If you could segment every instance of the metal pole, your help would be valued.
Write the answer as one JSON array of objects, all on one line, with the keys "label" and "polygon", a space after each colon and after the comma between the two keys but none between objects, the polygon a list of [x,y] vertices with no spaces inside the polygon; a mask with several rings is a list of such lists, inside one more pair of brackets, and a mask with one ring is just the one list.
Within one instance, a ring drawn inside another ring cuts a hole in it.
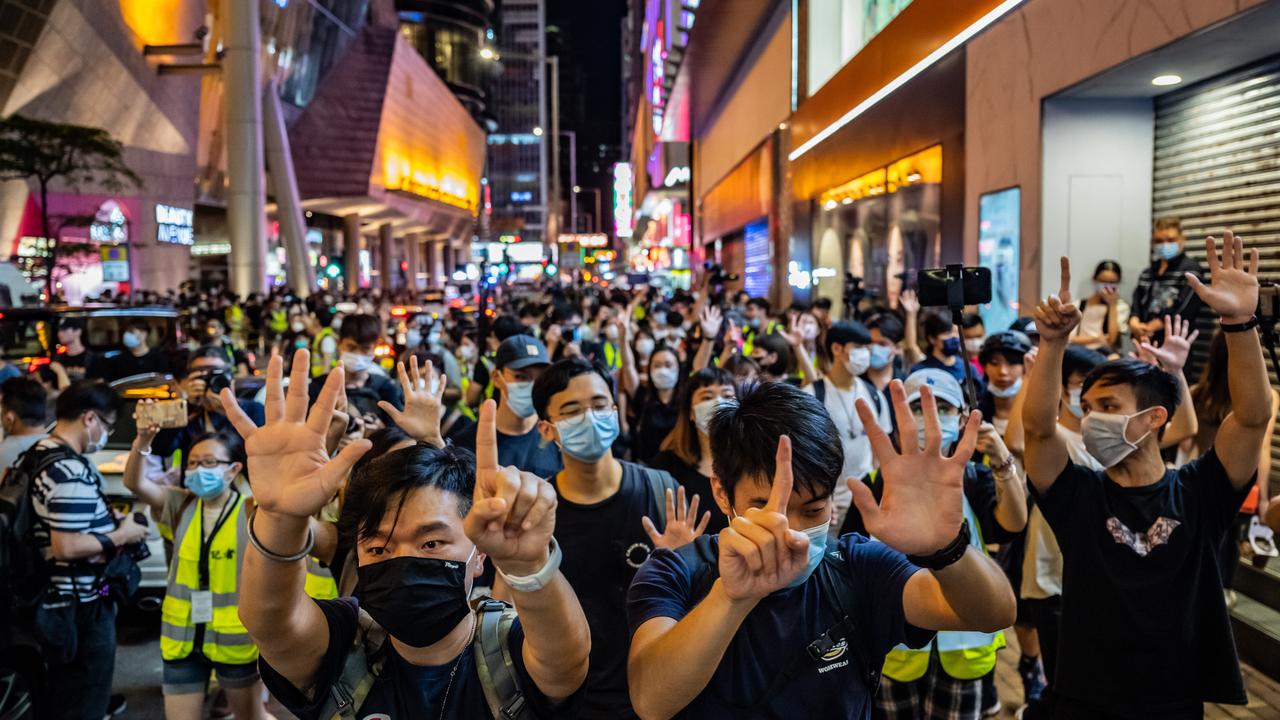
[{"label": "metal pole", "polygon": [[227,140],[228,189],[227,194],[227,220],[232,249],[230,260],[233,290],[242,297],[265,290],[267,249],[264,206],[263,173],[264,167],[260,81],[260,54],[261,45],[258,4],[237,0],[223,3],[226,14],[226,37],[224,43],[223,73],[225,98],[223,103]]},{"label": "metal pole", "polygon": [[361,217],[357,212],[343,217],[344,233],[343,249],[345,276],[345,292],[353,296],[359,289],[361,230]]},{"label": "metal pole", "polygon": [[306,238],[306,226],[290,150],[290,145],[276,82],[273,78],[267,84],[264,99],[266,148],[270,159],[270,175],[277,205],[280,225],[280,238],[287,254],[286,275],[290,286],[296,295],[304,298],[310,295],[315,282],[314,271],[309,256]]},{"label": "metal pole", "polygon": [[570,199],[571,233],[579,233],[577,203],[578,185],[576,171],[577,166],[576,139],[576,131],[566,130],[564,134],[570,136],[571,140],[570,151],[570,180],[571,190]]},{"label": "metal pole", "polygon": [[551,242],[557,242],[561,223],[561,187],[559,111],[559,69],[558,56],[549,56],[546,61],[551,65],[551,88],[550,101],[551,105],[550,130],[552,141],[552,201],[554,224],[554,229],[551,234]]}]

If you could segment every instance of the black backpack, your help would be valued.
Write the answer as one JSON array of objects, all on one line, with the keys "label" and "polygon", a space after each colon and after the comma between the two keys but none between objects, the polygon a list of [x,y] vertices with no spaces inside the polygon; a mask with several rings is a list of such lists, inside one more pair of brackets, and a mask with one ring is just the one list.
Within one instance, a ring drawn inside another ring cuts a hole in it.
[{"label": "black backpack", "polygon": [[7,612],[33,608],[38,603],[49,581],[49,566],[40,549],[36,547],[34,533],[37,522],[31,491],[33,480],[58,462],[76,457],[76,452],[60,444],[54,447],[42,448],[34,445],[22,454],[0,479],[0,610]]}]

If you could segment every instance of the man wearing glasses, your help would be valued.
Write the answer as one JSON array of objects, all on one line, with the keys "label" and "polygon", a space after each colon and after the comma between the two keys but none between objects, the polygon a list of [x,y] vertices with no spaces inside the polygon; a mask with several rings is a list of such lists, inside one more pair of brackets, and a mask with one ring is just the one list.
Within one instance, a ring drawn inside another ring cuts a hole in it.
[{"label": "man wearing glasses", "polygon": [[[184,460],[194,439],[211,432],[233,431],[233,427],[217,397],[221,387],[230,385],[232,370],[222,349],[212,345],[205,345],[193,351],[187,362],[187,367],[180,387],[188,402],[189,423],[184,427],[160,431],[152,445],[154,455],[165,460],[174,460],[171,468],[177,468]],[[250,399],[243,399],[238,402],[241,409],[256,423],[264,422],[263,404]],[[174,451],[181,451],[181,457],[172,458]]]},{"label": "man wearing glasses", "polygon": [[564,467],[551,481],[559,495],[554,535],[563,553],[561,571],[577,594],[591,629],[592,639],[588,676],[580,701],[580,717],[634,718],[625,677],[629,640],[626,624],[626,596],[632,578],[654,547],[679,548],[701,533],[707,519],[697,526],[696,505],[690,512],[684,508],[683,491],[673,495],[678,485],[668,474],[616,459],[611,448],[620,431],[611,378],[605,368],[578,357],[554,362],[535,381],[532,393],[541,438],[560,447]]}]

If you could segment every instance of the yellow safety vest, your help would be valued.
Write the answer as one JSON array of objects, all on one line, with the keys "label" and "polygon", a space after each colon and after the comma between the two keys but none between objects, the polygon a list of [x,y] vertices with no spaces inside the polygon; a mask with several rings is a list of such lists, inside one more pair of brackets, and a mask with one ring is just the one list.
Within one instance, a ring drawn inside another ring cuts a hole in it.
[{"label": "yellow safety vest", "polygon": [[308,596],[317,600],[330,600],[338,597],[336,581],[329,569],[322,566],[318,560],[309,556],[307,560],[306,568],[305,591]]},{"label": "yellow safety vest", "polygon": [[[932,646],[936,645],[942,668],[947,675],[958,680],[976,680],[988,674],[995,667],[997,651],[1006,645],[1003,633],[992,633],[949,631],[940,631],[931,645],[921,649],[912,649],[900,644],[887,654],[882,675],[898,682],[911,682],[924,676],[928,669]],[[963,501],[964,515],[971,528],[970,545],[982,553],[987,553],[981,535],[981,529],[966,497]]]},{"label": "yellow safety vest", "polygon": [[[750,326],[743,326],[742,329],[744,340],[742,351],[743,356],[749,356],[754,348],[754,343],[757,336],[757,332],[751,329]],[[765,328],[761,334],[772,334],[781,326],[776,321],[770,320],[765,326]]]},{"label": "yellow safety vest", "polygon": [[268,319],[268,326],[274,333],[284,333],[289,327],[289,321],[285,310],[277,310],[272,311]]},{"label": "yellow safety vest", "polygon": [[336,339],[337,333],[330,327],[323,327],[313,340],[311,351],[311,362],[310,373],[313,378],[325,375],[340,364],[337,357],[332,358],[328,363],[324,362],[321,348],[324,338],[332,336]]},{"label": "yellow safety vest", "polygon": [[175,552],[169,571],[167,591],[161,609],[162,624],[160,642],[164,660],[180,660],[190,655],[198,635],[202,634],[200,650],[212,662],[240,665],[256,662],[259,651],[238,617],[238,585],[243,555],[247,545],[247,515],[244,511],[246,497],[237,493],[229,510],[208,541],[208,581],[206,589],[212,593],[212,621],[198,625],[192,622],[192,595],[201,590],[200,566],[205,549],[202,542],[203,500],[191,501],[182,513],[175,531]]},{"label": "yellow safety vest", "polygon": [[619,370],[622,366],[622,361],[621,354],[616,345],[609,341],[603,342],[603,348],[606,365],[610,370]]}]

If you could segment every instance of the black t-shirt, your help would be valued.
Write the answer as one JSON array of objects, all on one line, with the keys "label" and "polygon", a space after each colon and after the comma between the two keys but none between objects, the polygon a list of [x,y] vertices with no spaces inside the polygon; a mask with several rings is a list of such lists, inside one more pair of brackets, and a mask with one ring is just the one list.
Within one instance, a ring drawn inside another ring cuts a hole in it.
[{"label": "black t-shirt", "polygon": [[655,498],[643,468],[621,460],[622,476],[618,492],[604,501],[590,505],[580,505],[560,498],[556,513],[555,537],[563,552],[561,571],[575,591],[591,629],[592,644],[588,678],[580,700],[581,718],[635,718],[630,704],[626,672],[630,636],[627,631],[626,614],[627,591],[636,572],[652,552],[652,544],[642,525],[641,518],[647,515],[659,530],[663,529],[659,500]]},{"label": "black t-shirt", "polygon": [[[928,644],[936,634],[910,625],[905,618],[902,597],[906,582],[918,569],[902,554],[883,544],[852,533],[839,538],[827,557],[847,563],[848,576],[854,584],[847,593],[855,603],[849,614],[855,628],[849,639],[860,645],[851,652],[829,653],[820,660],[805,659],[795,677],[769,697],[763,697],[774,680],[792,667],[805,648],[838,620],[815,575],[796,587],[775,592],[759,602],[739,627],[705,689],[675,717],[702,720],[757,718],[871,718],[874,691],[867,683],[867,671],[881,668],[885,655],[900,642],[917,649]],[[718,567],[701,559],[717,557],[719,538],[704,536],[676,551],[657,550],[636,576],[629,593],[628,618],[632,631],[654,617],[682,620],[707,595],[718,576]],[[873,665],[862,669],[863,658]]]},{"label": "black t-shirt", "polygon": [[678,419],[679,411],[677,397],[674,393],[671,402],[663,403],[656,392],[649,385],[640,387],[634,398],[636,421],[633,445],[636,461],[648,464],[653,457],[658,454],[661,444],[674,427]]},{"label": "black t-shirt", "polygon": [[89,377],[90,369],[95,369],[99,360],[97,355],[88,349],[75,355],[64,353],[54,356],[53,360],[61,364],[67,371],[69,377],[72,381],[79,380]]},{"label": "black t-shirt", "polygon": [[1214,450],[1176,470],[1168,470],[1157,484],[1136,488],[1120,487],[1103,473],[1069,463],[1046,494],[1036,493],[1036,499],[1064,554],[1061,641],[1055,690],[1064,696],[1139,716],[1194,702],[1246,703],[1245,694],[1223,595],[1217,552],[1248,490],[1234,490]]},{"label": "black t-shirt", "polygon": [[728,526],[728,519],[716,504],[712,490],[709,477],[701,474],[696,467],[686,464],[674,451],[666,450],[660,452],[648,463],[651,467],[668,472],[686,489],[686,501],[691,502],[695,495],[700,497],[698,513],[699,517],[706,511],[710,511],[711,517],[705,531],[708,535],[717,534]]},{"label": "black t-shirt", "polygon": [[[465,720],[491,717],[478,674],[471,644],[454,662],[439,666],[415,666],[401,658],[387,642],[385,665],[363,702],[356,710],[356,717],[392,720],[434,718]],[[357,633],[358,603],[353,597],[331,600],[315,601],[325,615],[329,629],[329,644],[316,677],[311,699],[280,675],[262,658],[259,663],[262,678],[268,690],[292,713],[302,720],[328,720],[321,713],[352,649]],[[554,709],[549,700],[541,694],[526,670],[522,651],[524,636],[518,619],[512,626],[507,640],[515,675],[525,698],[533,706],[536,717],[552,717]]]},{"label": "black t-shirt", "polygon": [[[523,435],[515,436],[496,431],[499,464],[505,466],[513,466],[542,478],[553,478],[562,469],[562,461],[559,448],[553,443],[544,443],[536,428]],[[460,419],[450,434],[455,445],[475,452],[477,424],[473,421]]]}]

